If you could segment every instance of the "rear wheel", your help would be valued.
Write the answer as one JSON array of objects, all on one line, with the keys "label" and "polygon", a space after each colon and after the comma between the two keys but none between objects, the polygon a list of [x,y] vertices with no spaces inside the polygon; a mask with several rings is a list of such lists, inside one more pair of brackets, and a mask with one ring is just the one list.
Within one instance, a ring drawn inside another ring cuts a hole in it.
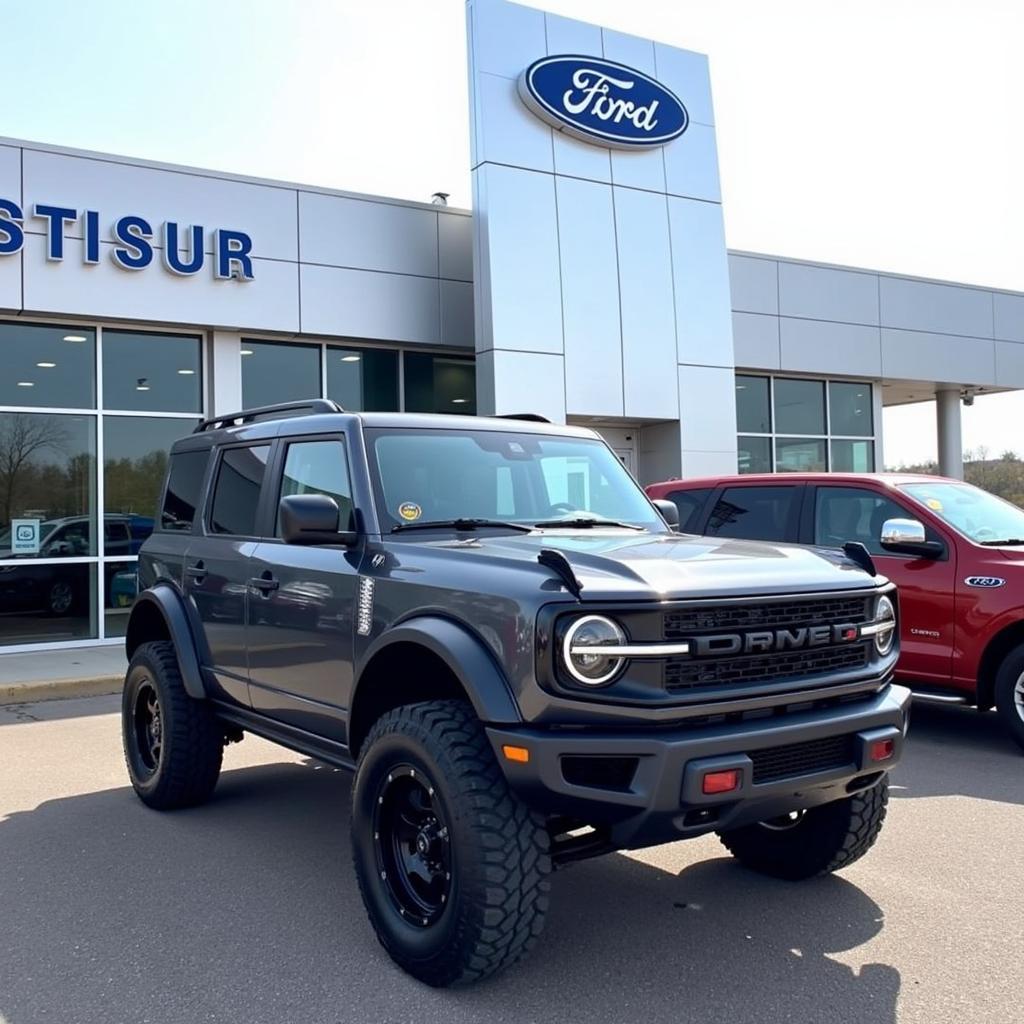
[{"label": "rear wheel", "polygon": [[122,699],[122,732],[125,757],[131,782],[138,796],[149,806],[163,810],[195,805],[207,799],[215,787],[220,772],[225,735],[223,727],[206,704],[189,696],[185,689],[172,642],[143,643],[136,651],[128,668]]},{"label": "rear wheel", "polygon": [[834,802],[719,834],[721,842],[744,866],[763,874],[792,881],[803,880],[844,868],[863,856],[876,840],[885,818],[888,798],[888,781],[884,779],[869,790]]},{"label": "rear wheel", "polygon": [[1024,644],[1015,648],[1004,660],[996,676],[995,696],[998,713],[1004,725],[1018,744],[1024,747]]},{"label": "rear wheel", "polygon": [[469,983],[492,974],[522,958],[540,934],[547,908],[550,870],[549,837],[542,821],[522,804],[508,788],[482,728],[468,705],[457,701],[436,701],[400,707],[379,718],[363,745],[353,788],[352,829],[353,856],[362,898],[379,940],[398,966],[421,981],[437,987]]}]

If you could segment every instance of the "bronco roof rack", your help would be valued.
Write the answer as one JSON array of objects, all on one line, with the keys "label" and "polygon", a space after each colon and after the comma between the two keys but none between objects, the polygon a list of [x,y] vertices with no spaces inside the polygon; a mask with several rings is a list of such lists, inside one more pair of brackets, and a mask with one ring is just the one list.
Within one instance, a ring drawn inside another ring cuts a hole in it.
[{"label": "bronco roof rack", "polygon": [[254,408],[212,418],[203,421],[195,428],[194,433],[271,419],[282,418],[289,415],[313,415],[345,412],[340,405],[330,399],[314,399],[303,401],[277,404]]}]

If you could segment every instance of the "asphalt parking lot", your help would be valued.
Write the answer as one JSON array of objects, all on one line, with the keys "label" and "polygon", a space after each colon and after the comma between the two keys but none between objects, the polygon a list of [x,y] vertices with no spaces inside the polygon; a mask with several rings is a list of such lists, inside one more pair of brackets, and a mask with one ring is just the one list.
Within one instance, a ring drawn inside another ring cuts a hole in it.
[{"label": "asphalt parking lot", "polygon": [[876,849],[844,874],[797,885],[764,879],[735,866],[713,837],[579,864],[557,875],[547,931],[531,959],[492,982],[457,992],[433,992],[399,973],[377,946],[360,904],[348,855],[349,776],[253,738],[230,748],[215,799],[202,809],[163,815],[148,810],[130,793],[121,760],[116,697],[0,708],[0,1024],[129,1024],[407,1022],[749,1022],[1012,1024],[1021,1020],[1024,985],[1024,757],[1000,732],[994,716],[947,708],[916,708],[908,753],[895,775],[889,818]]}]

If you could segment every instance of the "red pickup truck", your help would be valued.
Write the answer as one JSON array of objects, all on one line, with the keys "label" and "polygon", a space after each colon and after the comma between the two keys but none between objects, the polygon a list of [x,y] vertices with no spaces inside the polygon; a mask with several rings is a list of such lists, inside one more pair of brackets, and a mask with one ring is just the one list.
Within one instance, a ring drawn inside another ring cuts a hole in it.
[{"label": "red pickup truck", "polygon": [[901,653],[896,676],[922,698],[996,709],[1013,737],[1024,747],[1024,510],[959,480],[932,476],[893,474],[785,473],[668,481],[647,487],[650,497],[671,499],[679,509],[680,530],[694,534],[837,547],[852,541],[865,544],[880,572],[897,583],[900,603]]}]

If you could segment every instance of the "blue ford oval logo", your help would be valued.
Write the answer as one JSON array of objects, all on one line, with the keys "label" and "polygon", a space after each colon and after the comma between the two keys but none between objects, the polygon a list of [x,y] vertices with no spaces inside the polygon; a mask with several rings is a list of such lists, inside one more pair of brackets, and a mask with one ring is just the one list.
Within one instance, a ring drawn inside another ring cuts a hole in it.
[{"label": "blue ford oval logo", "polygon": [[964,579],[965,584],[970,587],[981,588],[995,588],[1002,587],[1006,582],[1005,578],[981,576],[971,576]]},{"label": "blue ford oval logo", "polygon": [[560,55],[538,59],[522,73],[518,82],[519,93],[525,104],[538,116],[560,130],[595,144],[625,148],[661,146],[681,135],[688,126],[689,116],[681,101],[670,91],[652,78],[630,67],[602,59],[576,55]]}]

